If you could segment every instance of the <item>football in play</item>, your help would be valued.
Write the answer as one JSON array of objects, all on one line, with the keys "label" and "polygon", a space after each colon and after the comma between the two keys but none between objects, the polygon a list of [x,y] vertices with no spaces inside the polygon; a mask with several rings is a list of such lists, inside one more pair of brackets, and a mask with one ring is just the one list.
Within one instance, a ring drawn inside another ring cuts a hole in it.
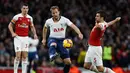
[{"label": "football in play", "polygon": [[68,49],[71,48],[72,48],[73,44],[72,40],[70,39],[65,39],[63,42],[63,47]]}]

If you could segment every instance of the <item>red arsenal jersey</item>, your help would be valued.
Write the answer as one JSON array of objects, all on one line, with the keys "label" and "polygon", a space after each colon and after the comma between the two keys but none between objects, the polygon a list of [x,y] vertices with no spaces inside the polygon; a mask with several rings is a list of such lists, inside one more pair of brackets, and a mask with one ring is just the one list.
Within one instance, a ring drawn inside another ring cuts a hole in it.
[{"label": "red arsenal jersey", "polygon": [[14,16],[12,20],[13,21],[15,21],[15,33],[19,36],[28,36],[29,27],[30,25],[33,21],[32,17],[30,15],[24,16],[22,14],[18,14]]},{"label": "red arsenal jersey", "polygon": [[88,42],[90,45],[97,46],[101,46],[101,41],[102,37],[104,34],[106,27],[108,27],[107,23],[105,22],[101,23],[99,23],[101,27],[101,29],[95,26],[93,28],[90,34],[90,36]]}]

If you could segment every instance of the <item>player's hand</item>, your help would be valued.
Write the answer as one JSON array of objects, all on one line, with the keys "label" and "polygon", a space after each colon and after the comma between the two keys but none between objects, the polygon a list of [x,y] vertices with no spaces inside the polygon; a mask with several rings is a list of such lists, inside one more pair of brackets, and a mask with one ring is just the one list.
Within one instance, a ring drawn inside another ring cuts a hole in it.
[{"label": "player's hand", "polygon": [[82,40],[83,38],[83,34],[78,34],[79,39]]},{"label": "player's hand", "polygon": [[12,33],[12,37],[14,37],[19,36],[15,33]]},{"label": "player's hand", "polygon": [[43,39],[42,42],[43,46],[47,45],[46,44],[46,39]]},{"label": "player's hand", "polygon": [[116,21],[120,21],[121,17],[117,17],[116,20]]},{"label": "player's hand", "polygon": [[34,38],[34,39],[38,39],[38,37],[35,33]]}]

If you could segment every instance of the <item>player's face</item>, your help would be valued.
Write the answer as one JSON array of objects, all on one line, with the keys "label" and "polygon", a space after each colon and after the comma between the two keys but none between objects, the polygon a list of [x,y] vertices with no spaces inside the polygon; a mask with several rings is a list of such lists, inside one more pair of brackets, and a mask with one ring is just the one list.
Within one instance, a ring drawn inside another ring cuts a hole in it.
[{"label": "player's face", "polygon": [[60,12],[59,11],[58,9],[53,9],[51,12],[51,13],[53,17],[53,18],[58,19],[59,17]]},{"label": "player's face", "polygon": [[97,13],[95,18],[96,22],[100,22],[101,21],[101,17],[99,13]]},{"label": "player's face", "polygon": [[21,9],[21,10],[23,14],[27,14],[29,9],[28,6],[23,6]]}]

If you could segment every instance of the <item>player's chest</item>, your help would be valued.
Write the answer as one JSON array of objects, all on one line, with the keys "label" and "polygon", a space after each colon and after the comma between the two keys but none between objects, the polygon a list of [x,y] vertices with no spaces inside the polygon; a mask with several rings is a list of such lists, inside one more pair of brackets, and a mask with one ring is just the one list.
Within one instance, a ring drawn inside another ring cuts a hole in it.
[{"label": "player's chest", "polygon": [[62,28],[66,27],[65,23],[59,22],[55,23],[51,23],[50,26],[49,24],[50,28]]},{"label": "player's chest", "polygon": [[23,17],[19,17],[17,21],[17,23],[22,24],[24,24],[29,25],[31,21],[30,18]]},{"label": "player's chest", "polygon": [[50,29],[54,32],[59,32],[64,31],[66,27],[64,23],[54,23],[50,25]]},{"label": "player's chest", "polygon": [[106,27],[102,28],[103,29],[97,28],[95,25],[92,30],[92,33],[104,33],[106,29]]}]

